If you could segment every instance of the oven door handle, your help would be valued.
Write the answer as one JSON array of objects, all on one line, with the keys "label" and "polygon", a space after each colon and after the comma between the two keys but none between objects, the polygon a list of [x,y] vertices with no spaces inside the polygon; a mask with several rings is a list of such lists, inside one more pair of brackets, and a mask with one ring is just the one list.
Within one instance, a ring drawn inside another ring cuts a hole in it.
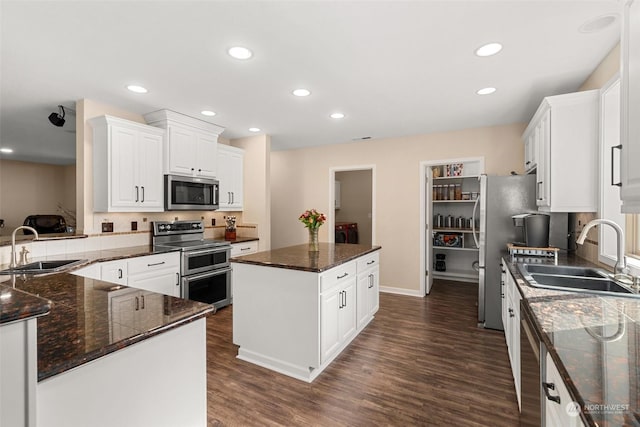
[{"label": "oven door handle", "polygon": [[182,277],[183,281],[187,282],[194,280],[198,280],[204,278],[221,274],[227,273],[232,271],[232,267],[224,267],[226,268],[221,268],[210,270],[206,272],[198,274],[183,276]]},{"label": "oven door handle", "polygon": [[196,251],[188,251],[184,252],[185,257],[190,257],[202,255],[210,253],[216,253],[225,251],[229,249],[230,251],[230,247],[223,247],[225,248],[208,249]]}]

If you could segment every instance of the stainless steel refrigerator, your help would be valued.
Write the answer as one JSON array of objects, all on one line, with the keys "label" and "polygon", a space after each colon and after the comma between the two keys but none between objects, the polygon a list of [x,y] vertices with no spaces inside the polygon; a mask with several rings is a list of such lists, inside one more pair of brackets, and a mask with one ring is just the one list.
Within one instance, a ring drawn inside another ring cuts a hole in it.
[{"label": "stainless steel refrigerator", "polygon": [[479,285],[478,308],[478,325],[486,328],[502,330],[501,307],[501,274],[500,261],[502,254],[507,248],[507,243],[521,241],[522,237],[519,230],[513,224],[512,215],[537,211],[535,196],[536,175],[488,176],[483,174],[480,178],[480,194],[474,207],[474,221],[479,218],[479,230],[475,230],[473,236],[479,248]]}]

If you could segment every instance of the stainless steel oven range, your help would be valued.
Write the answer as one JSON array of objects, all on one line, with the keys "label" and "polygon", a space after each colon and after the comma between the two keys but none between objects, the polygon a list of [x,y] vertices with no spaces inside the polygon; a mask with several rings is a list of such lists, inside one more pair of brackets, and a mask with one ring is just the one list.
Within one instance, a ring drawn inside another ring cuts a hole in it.
[{"label": "stainless steel oven range", "polygon": [[155,248],[178,248],[181,252],[181,294],[182,298],[213,304],[217,309],[229,305],[231,301],[231,276],[230,257],[231,245],[228,241],[204,239],[204,225],[202,221],[187,221],[157,221],[152,224],[152,243]]}]

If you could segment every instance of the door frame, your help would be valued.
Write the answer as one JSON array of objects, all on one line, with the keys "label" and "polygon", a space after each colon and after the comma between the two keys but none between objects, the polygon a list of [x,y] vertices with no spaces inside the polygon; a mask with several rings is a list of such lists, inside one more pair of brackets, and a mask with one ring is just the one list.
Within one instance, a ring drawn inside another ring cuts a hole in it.
[{"label": "door frame", "polygon": [[329,172],[329,204],[332,214],[327,216],[327,225],[329,229],[328,243],[335,243],[335,233],[331,231],[335,229],[335,176],[336,172],[343,172],[367,170],[371,170],[371,187],[372,203],[371,210],[372,220],[371,227],[372,245],[376,245],[376,191],[376,164],[370,164],[368,165],[340,166],[341,167],[330,167]]},{"label": "door frame", "polygon": [[476,162],[479,162],[480,169],[479,173],[484,173],[484,157],[469,157],[467,158],[458,158],[421,161],[419,165],[420,195],[420,207],[419,232],[424,236],[420,241],[420,286],[419,295],[424,297],[430,293],[431,288],[433,281],[433,269],[430,264],[428,267],[426,262],[427,256],[431,261],[433,252],[432,241],[430,237],[432,217],[431,208],[431,192],[427,192],[428,179],[432,179],[431,171],[433,166],[446,164]]}]

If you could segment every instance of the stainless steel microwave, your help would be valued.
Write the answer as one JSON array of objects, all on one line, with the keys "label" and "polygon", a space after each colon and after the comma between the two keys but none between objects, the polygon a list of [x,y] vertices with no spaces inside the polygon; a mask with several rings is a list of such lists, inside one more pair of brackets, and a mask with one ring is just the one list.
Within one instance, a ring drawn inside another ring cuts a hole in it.
[{"label": "stainless steel microwave", "polygon": [[165,210],[169,211],[178,210],[215,210],[219,208],[219,184],[218,180],[207,178],[189,177],[173,175],[165,175],[164,184]]}]

